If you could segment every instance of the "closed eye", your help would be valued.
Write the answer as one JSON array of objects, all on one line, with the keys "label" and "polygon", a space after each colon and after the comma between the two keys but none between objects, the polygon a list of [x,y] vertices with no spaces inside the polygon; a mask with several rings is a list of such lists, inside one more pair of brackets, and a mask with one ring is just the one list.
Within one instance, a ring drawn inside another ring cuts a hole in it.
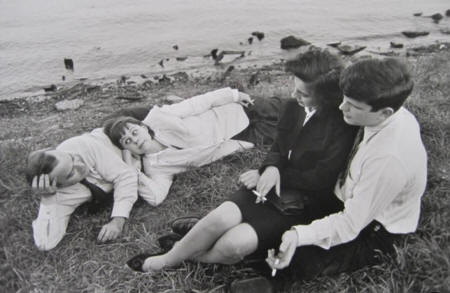
[{"label": "closed eye", "polygon": [[310,95],[299,90],[296,90],[296,94],[300,95],[304,97],[309,97]]}]

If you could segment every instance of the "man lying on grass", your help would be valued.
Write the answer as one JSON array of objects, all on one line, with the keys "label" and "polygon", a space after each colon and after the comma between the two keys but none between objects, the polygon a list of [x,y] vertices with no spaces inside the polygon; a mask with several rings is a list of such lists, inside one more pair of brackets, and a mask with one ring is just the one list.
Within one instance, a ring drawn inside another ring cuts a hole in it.
[{"label": "man lying on grass", "polygon": [[[96,129],[91,132],[71,138],[63,142],[55,148],[44,149],[35,151],[28,155],[26,176],[34,191],[41,199],[38,217],[33,222],[33,235],[36,246],[41,250],[49,250],[53,248],[60,242],[64,235],[71,215],[77,207],[86,202],[94,200],[95,204],[102,203],[109,198],[115,197],[110,222],[103,226],[98,236],[98,240],[103,242],[117,238],[122,231],[125,221],[128,217],[132,207],[137,198],[137,176],[136,171],[125,164],[122,160],[121,153],[110,141],[101,129]],[[114,188],[114,195],[110,194]]]},{"label": "man lying on grass", "polygon": [[[281,270],[278,275],[286,275],[296,278],[307,278],[325,274],[332,274],[353,270],[380,260],[380,253],[394,253],[394,240],[399,235],[414,232],[417,228],[420,212],[420,201],[426,186],[427,164],[426,153],[421,139],[419,126],[414,116],[402,106],[412,90],[413,82],[405,65],[395,59],[371,60],[358,61],[343,71],[340,82],[345,97],[340,107],[346,123],[361,127],[359,134],[347,164],[331,195],[334,201],[325,203],[335,209],[329,215],[308,223],[298,223],[282,235],[281,243],[277,252],[269,250],[267,261],[266,272]],[[213,241],[208,247],[200,243],[215,233],[208,220],[215,217],[213,212],[202,219],[178,242],[167,253],[156,255],[139,255],[129,261],[129,266],[136,270],[157,271],[167,267],[175,266],[186,259],[196,259],[206,251],[198,251],[195,246],[213,250],[217,243]],[[232,240],[225,243],[222,251],[229,256],[221,262],[228,264],[244,259],[247,245],[241,241]],[[313,217],[318,206],[305,204],[304,212],[307,217]],[[226,225],[228,217],[225,215],[217,219],[214,225]],[[279,177],[266,188],[277,188]],[[268,204],[263,202],[254,204]]]}]

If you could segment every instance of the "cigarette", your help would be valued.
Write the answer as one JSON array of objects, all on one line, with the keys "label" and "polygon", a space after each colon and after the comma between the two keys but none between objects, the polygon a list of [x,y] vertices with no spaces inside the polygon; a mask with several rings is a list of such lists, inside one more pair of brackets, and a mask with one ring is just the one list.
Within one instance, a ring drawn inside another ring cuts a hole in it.
[{"label": "cigarette", "polygon": [[[274,268],[273,270],[272,268],[271,276],[274,277],[275,277],[277,271],[278,270]],[[280,259],[278,258],[276,258],[274,264],[274,265],[278,265],[280,261]]]},{"label": "cigarette", "polygon": [[261,197],[261,194],[255,190],[252,190],[252,191],[256,196]]},{"label": "cigarette", "polygon": [[252,190],[252,191],[263,203],[268,199],[264,196],[263,196],[258,192],[256,190]]}]

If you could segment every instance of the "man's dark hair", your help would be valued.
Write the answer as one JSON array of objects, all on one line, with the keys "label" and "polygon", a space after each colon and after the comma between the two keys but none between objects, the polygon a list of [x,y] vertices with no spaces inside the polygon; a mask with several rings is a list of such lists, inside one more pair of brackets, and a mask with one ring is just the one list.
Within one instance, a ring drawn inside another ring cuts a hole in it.
[{"label": "man's dark hair", "polygon": [[344,67],[340,58],[326,50],[318,48],[311,48],[311,49],[298,55],[294,58],[287,61],[285,65],[286,72],[292,73],[306,84],[317,101],[320,107],[329,106],[336,107],[342,102],[342,92],[339,86],[340,73]]},{"label": "man's dark hair", "polygon": [[383,59],[366,59],[355,63],[344,70],[341,76],[340,84],[345,96],[358,101],[364,102],[372,107],[371,111],[377,111],[382,108],[389,107],[396,111],[401,107],[412,91],[414,84],[408,69],[406,65],[397,59],[393,58],[387,58]]},{"label": "man's dark hair", "polygon": [[143,126],[147,128],[151,138],[154,138],[154,131],[149,127],[141,122],[141,121],[129,116],[124,116],[116,118],[110,119],[105,122],[103,131],[109,138],[113,144],[122,150],[124,149],[120,142],[120,140],[124,133],[126,128],[127,128],[127,124],[133,124]]},{"label": "man's dark hair", "polygon": [[56,157],[46,152],[53,149],[48,147],[47,149],[43,149],[31,152],[27,159],[27,164],[26,168],[25,173],[26,178],[29,184],[31,184],[34,177],[43,174],[48,174],[52,172],[58,162]]}]

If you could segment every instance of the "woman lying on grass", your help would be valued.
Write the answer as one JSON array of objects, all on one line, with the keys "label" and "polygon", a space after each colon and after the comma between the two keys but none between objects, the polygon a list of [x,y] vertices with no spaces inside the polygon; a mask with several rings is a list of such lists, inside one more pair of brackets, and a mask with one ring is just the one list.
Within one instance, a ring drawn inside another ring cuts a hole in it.
[{"label": "woman lying on grass", "polygon": [[[203,218],[165,254],[156,255],[140,254],[127,263],[132,269],[140,271],[157,271],[167,267],[174,266],[187,259],[208,263],[234,264],[249,256],[259,256],[267,254],[267,250],[279,246],[282,234],[294,225],[310,222],[334,211],[334,198],[329,198],[337,179],[338,174],[343,168],[354,140],[356,129],[346,124],[338,107],[342,99],[342,93],[339,87],[339,75],[343,67],[341,61],[335,56],[324,50],[313,49],[286,63],[286,70],[294,74],[295,90],[293,94],[295,98],[286,104],[278,126],[278,136],[260,169],[247,171],[240,176],[239,180],[245,187],[233,194],[229,199]],[[304,211],[304,206],[308,206],[308,212]]]},{"label": "woman lying on grass", "polygon": [[[108,120],[105,125],[104,132],[116,146],[123,150],[123,157],[126,162],[139,170],[139,195],[153,206],[159,205],[167,196],[175,174],[183,172],[192,167],[198,167],[208,164],[235,152],[253,147],[253,143],[234,137],[248,128],[249,122],[248,111],[244,111],[244,107],[253,107],[253,100],[247,94],[228,88],[224,88],[194,97],[175,104],[153,107],[142,122],[134,118],[124,116]],[[273,113],[277,120],[278,113]]]}]

